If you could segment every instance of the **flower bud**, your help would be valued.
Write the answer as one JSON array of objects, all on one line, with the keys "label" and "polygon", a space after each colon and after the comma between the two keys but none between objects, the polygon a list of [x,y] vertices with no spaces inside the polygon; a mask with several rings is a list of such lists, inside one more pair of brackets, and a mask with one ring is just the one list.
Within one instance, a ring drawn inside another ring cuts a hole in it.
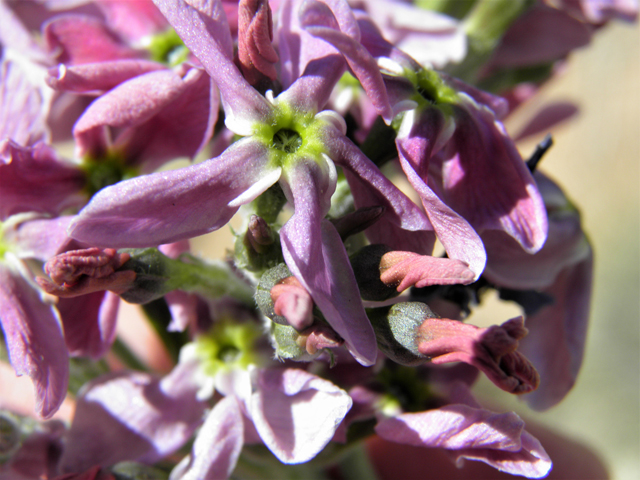
[{"label": "flower bud", "polygon": [[404,302],[385,307],[367,309],[367,314],[372,324],[380,350],[390,359],[400,364],[410,366],[419,365],[427,361],[428,357],[419,351],[419,329],[425,320],[431,318],[438,318],[427,305],[417,302]]}]

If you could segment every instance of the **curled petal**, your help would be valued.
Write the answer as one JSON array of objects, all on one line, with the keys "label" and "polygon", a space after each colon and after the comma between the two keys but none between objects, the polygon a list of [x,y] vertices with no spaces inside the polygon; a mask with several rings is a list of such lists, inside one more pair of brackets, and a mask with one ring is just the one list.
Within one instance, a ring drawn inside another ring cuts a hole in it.
[{"label": "curled petal", "polygon": [[313,300],[307,291],[303,288],[295,277],[288,277],[274,286],[271,290],[271,297],[274,303],[274,310],[275,314],[285,317],[291,326],[300,331],[311,325],[313,321],[312,311],[313,307]]},{"label": "curled petal", "polygon": [[69,65],[61,64],[49,69],[46,82],[51,88],[79,93],[98,92],[105,92],[130,79],[150,72],[165,69],[164,65],[151,61],[139,59],[126,59],[124,60],[108,61],[75,65]]},{"label": "curled petal", "polygon": [[101,358],[110,348],[115,338],[117,316],[120,299],[115,293],[100,291],[73,298],[60,298],[57,305],[64,329],[65,342],[70,354],[74,356],[86,356],[96,359]]},{"label": "curled petal", "polygon": [[138,247],[159,245],[203,234],[217,229],[226,224],[241,205],[252,200],[276,182],[280,175],[280,168],[269,166],[265,148],[262,144],[248,140],[241,140],[230,147],[219,157],[182,169],[157,173],[125,181],[99,191],[77,217],[70,227],[70,236],[89,244],[110,247]]},{"label": "curled petal", "polygon": [[446,149],[435,157],[436,164],[441,163],[443,197],[447,204],[466,219],[472,226],[480,231],[487,229],[502,230],[518,241],[527,252],[534,253],[541,249],[547,237],[547,219],[542,198],[526,165],[505,130],[490,111],[469,102],[465,109],[455,108],[456,129]]},{"label": "curled petal", "polygon": [[262,369],[257,371],[254,383],[254,392],[251,396],[249,410],[250,415],[261,438],[278,459],[284,463],[300,463],[308,461],[317,455],[331,439],[352,404],[351,399],[347,393],[330,382],[300,369]]},{"label": "curled petal", "polygon": [[244,76],[251,85],[256,86],[266,77],[273,82],[277,78],[277,73],[274,65],[278,60],[278,56],[272,44],[273,34],[273,28],[271,12],[268,2],[261,0],[248,0],[240,2],[238,14],[238,25],[239,29],[238,40],[238,57]]},{"label": "curled petal", "polygon": [[451,450],[455,457],[481,461],[507,473],[523,475],[532,478],[542,478],[551,470],[551,460],[537,440],[524,430],[524,422],[514,413],[497,414],[489,411],[460,404],[453,404],[438,409],[417,413],[407,413],[383,420],[375,427],[376,433],[387,440],[415,446],[445,448]]}]

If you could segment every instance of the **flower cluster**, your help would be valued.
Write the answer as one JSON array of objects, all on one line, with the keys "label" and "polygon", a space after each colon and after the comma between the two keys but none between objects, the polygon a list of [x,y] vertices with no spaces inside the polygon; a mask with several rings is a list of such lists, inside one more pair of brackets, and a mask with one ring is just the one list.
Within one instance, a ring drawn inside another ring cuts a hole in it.
[{"label": "flower cluster", "polygon": [[[595,29],[613,18],[636,19],[637,5],[590,0],[572,2],[487,0],[425,2],[320,0],[82,0],[0,1],[0,317],[7,357],[17,375],[29,375],[35,388],[36,414],[47,420],[67,397],[76,403],[72,423],[36,423],[2,412],[0,471],[17,478],[168,478],[174,479],[289,478],[326,470],[373,435],[399,444],[446,449],[454,461],[477,460],[508,473],[539,479],[552,469],[551,459],[515,413],[495,413],[480,406],[470,391],[480,371],[503,391],[521,396],[534,409],[546,409],[561,401],[574,384],[582,359],[591,295],[592,253],[575,208],[558,186],[536,168],[550,140],[525,161],[501,122],[553,74],[570,51],[587,43]],[[119,300],[140,305],[175,364],[164,376],[136,358],[115,335]],[[233,251],[220,261],[191,254],[188,239],[226,227],[234,216],[241,219]],[[472,311],[490,289],[522,306],[522,315],[485,328],[473,325]],[[542,120],[536,118],[521,136],[549,129],[568,112],[558,108]],[[62,154],[60,146],[70,141],[74,152]],[[170,161],[189,158],[186,168]]]}]

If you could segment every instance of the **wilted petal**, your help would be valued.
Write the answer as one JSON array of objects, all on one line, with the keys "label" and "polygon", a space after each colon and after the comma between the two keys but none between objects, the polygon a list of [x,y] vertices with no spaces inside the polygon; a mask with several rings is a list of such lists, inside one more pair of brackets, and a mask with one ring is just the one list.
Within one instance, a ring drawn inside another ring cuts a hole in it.
[{"label": "wilted petal", "polygon": [[536,389],[540,381],[538,373],[528,360],[517,350],[519,341],[528,333],[521,316],[508,321],[499,326],[495,325],[488,328],[481,328],[455,320],[431,318],[426,319],[418,329],[418,349],[420,353],[429,357],[434,364],[439,364],[462,361],[476,367],[485,373],[492,382],[504,390],[516,394],[528,393]]},{"label": "wilted petal", "polygon": [[152,463],[176,450],[188,440],[201,421],[206,405],[196,400],[197,385],[192,382],[193,370],[189,365],[178,365],[170,375],[161,381],[148,374],[140,372],[122,372],[105,375],[86,385],[77,401],[76,411],[68,436],[60,466],[62,472],[82,471],[96,464],[106,466],[127,460]]},{"label": "wilted petal", "polygon": [[158,245],[196,236],[215,230],[226,224],[241,205],[252,200],[276,182],[280,175],[280,167],[270,167],[264,145],[250,140],[241,140],[232,145],[219,157],[182,169],[157,173],[121,182],[98,192],[70,226],[70,236],[93,245],[113,247],[138,247]]},{"label": "wilted petal", "polygon": [[56,313],[51,306],[42,302],[38,293],[31,285],[8,265],[0,262],[0,319],[9,354],[10,361],[17,375],[28,375],[33,381],[36,397],[36,412],[44,418],[48,418],[57,411],[66,395],[69,374],[68,355]]},{"label": "wilted petal", "polygon": [[345,341],[348,349],[361,364],[370,365],[375,361],[377,350],[374,332],[359,300],[353,301],[360,298],[356,281],[341,239],[331,223],[322,219],[324,213],[318,199],[326,195],[315,172],[308,171],[304,165],[289,173],[288,183],[291,193],[295,211],[293,215],[280,231],[284,257],[288,267],[312,297],[331,326]]},{"label": "wilted petal", "polygon": [[551,461],[539,442],[524,430],[524,422],[514,413],[497,414],[489,411],[464,405],[454,404],[437,409],[418,413],[407,413],[383,420],[375,427],[376,433],[387,440],[415,446],[438,447],[453,450],[456,457],[462,457],[482,461],[502,471],[534,478],[544,477],[551,468]]},{"label": "wilted petal", "polygon": [[300,369],[261,369],[256,371],[254,390],[249,405],[249,413],[261,438],[278,459],[284,463],[300,463],[305,462],[316,456],[332,438],[338,426],[352,405],[351,399],[347,393],[328,381]]},{"label": "wilted petal", "polygon": [[85,182],[84,174],[76,167],[59,159],[52,148],[40,142],[32,147],[22,147],[10,140],[0,140],[0,219],[4,219],[13,214],[30,211],[58,214],[66,208],[78,205],[86,201],[86,197],[81,192]]},{"label": "wilted petal", "polygon": [[244,442],[243,425],[244,421],[241,406],[236,396],[227,396],[218,402],[209,414],[195,439],[190,457],[187,462],[179,464],[171,473],[170,480],[218,480],[228,478],[234,469]]}]

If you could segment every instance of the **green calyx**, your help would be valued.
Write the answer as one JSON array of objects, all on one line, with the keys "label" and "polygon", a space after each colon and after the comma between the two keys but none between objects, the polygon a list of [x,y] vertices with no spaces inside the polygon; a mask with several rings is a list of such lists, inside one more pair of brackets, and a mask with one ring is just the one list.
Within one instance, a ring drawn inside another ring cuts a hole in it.
[{"label": "green calyx", "polygon": [[418,71],[405,70],[405,77],[414,85],[416,92],[412,99],[420,105],[438,105],[458,103],[459,97],[456,91],[445,83],[439,74],[432,70],[422,69]]},{"label": "green calyx", "polygon": [[259,359],[254,347],[256,340],[262,335],[258,325],[246,322],[238,323],[231,319],[224,319],[216,322],[212,328],[206,334],[199,336],[196,340],[196,352],[202,363],[203,371],[208,375],[213,376],[221,371],[235,368],[246,369],[249,365],[258,363]]},{"label": "green calyx", "polygon": [[109,150],[100,157],[94,157],[87,155],[82,161],[81,168],[85,173],[86,182],[85,186],[85,190],[90,197],[103,188],[134,177],[140,173],[136,169],[127,165],[124,155],[115,150]]},{"label": "green calyx", "polygon": [[313,159],[317,162],[321,159],[325,149],[322,139],[322,131],[325,125],[324,121],[315,117],[314,113],[310,112],[302,113],[286,103],[276,101],[272,122],[256,124],[253,137],[269,147],[269,156],[272,163],[285,169],[303,159]]},{"label": "green calyx", "polygon": [[163,63],[169,66],[175,66],[185,61],[189,54],[189,50],[184,44],[182,40],[172,28],[151,37],[147,48],[150,54],[151,59],[160,63]]}]

